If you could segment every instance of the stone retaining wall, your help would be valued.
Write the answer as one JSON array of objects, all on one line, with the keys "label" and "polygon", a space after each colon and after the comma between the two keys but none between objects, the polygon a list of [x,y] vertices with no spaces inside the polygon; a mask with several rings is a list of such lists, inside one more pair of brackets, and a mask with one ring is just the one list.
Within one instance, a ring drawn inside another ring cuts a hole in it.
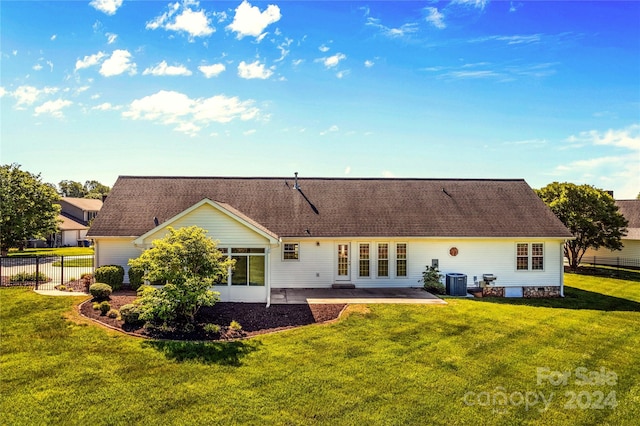
[{"label": "stone retaining wall", "polygon": [[523,287],[523,298],[549,298],[560,297],[560,286],[543,286],[541,287]]}]

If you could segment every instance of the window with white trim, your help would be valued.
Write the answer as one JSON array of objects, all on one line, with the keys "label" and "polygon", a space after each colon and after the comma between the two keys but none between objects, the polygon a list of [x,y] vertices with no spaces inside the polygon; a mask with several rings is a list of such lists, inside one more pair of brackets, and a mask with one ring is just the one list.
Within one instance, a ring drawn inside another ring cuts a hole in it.
[{"label": "window with white trim", "polygon": [[396,243],[396,277],[407,277],[407,243]]},{"label": "window with white trim", "polygon": [[370,247],[368,243],[361,243],[359,246],[359,277],[370,277]]},{"label": "window with white trim", "polygon": [[250,286],[265,286],[265,266],[266,260],[264,248],[239,248],[233,247],[229,250],[228,248],[218,248],[227,258],[229,256],[236,261],[234,267],[230,269],[226,280],[221,280],[215,285]]},{"label": "window with white trim", "polygon": [[378,243],[377,270],[377,277],[389,277],[389,247],[388,243]]},{"label": "window with white trim", "polygon": [[520,271],[533,270],[544,270],[544,243],[517,243],[516,248],[516,269]]},{"label": "window with white trim", "polygon": [[284,243],[283,246],[283,260],[299,260],[299,243]]}]

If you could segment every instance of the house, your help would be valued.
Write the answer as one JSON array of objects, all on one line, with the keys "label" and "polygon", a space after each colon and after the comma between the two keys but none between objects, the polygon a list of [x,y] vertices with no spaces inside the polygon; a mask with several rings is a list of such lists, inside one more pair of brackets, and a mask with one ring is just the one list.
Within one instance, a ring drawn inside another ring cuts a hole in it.
[{"label": "house", "polygon": [[59,232],[52,236],[50,243],[52,247],[75,246],[83,245],[91,222],[95,218],[102,207],[104,201],[97,199],[76,198],[70,197],[65,197],[58,200],[61,207],[61,212],[58,218],[60,222],[58,228]]},{"label": "house", "polygon": [[[95,240],[95,265],[117,264],[127,268],[127,262],[167,233],[167,227],[201,226],[218,242],[218,247],[237,261],[229,280],[216,287],[223,301],[268,302],[271,288],[392,287],[419,287],[419,279],[427,266],[436,265],[442,273],[466,274],[469,286],[484,285],[485,294],[513,297],[561,296],[563,291],[563,243],[572,235],[523,180],[445,179],[421,179],[297,178],[292,178],[174,177],[119,177],[87,236]],[[483,274],[492,274],[497,279],[485,285]]]},{"label": "house", "polygon": [[617,265],[616,264],[640,267],[640,199],[633,200],[616,200],[615,203],[621,214],[628,220],[627,235],[622,237],[623,249],[613,251],[603,248],[596,250],[590,249],[586,251],[583,257],[583,262],[591,263],[595,259],[595,263],[604,264]]}]

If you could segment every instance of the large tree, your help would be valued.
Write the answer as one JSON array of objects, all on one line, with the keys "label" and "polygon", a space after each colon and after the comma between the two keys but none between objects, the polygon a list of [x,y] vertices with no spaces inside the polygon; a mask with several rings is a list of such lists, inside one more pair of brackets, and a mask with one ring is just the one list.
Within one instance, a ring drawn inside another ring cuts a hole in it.
[{"label": "large tree", "polygon": [[564,253],[572,270],[576,270],[586,250],[590,248],[596,249],[605,248],[612,250],[620,250],[622,246],[621,237],[626,235],[628,222],[619,211],[612,196],[607,192],[588,185],[577,185],[570,183],[562,183],[554,182],[537,191],[540,197],[571,232],[575,238],[566,242],[564,248]]},{"label": "large tree", "polygon": [[142,296],[137,302],[141,310],[140,318],[144,320],[182,326],[193,323],[195,315],[201,306],[212,306],[217,299],[218,293],[211,291],[212,286],[227,276],[229,268],[236,262],[228,258],[216,247],[216,243],[206,235],[206,231],[196,226],[191,226],[177,229],[168,226],[168,233],[164,238],[153,241],[153,247],[143,252],[140,257],[129,261],[129,266],[145,271],[144,280],[166,283],[160,290],[150,287],[143,288]]},{"label": "large tree", "polygon": [[56,232],[58,227],[58,215],[61,207],[55,203],[60,198],[51,184],[43,183],[39,174],[35,175],[29,172],[20,170],[20,164],[1,165],[0,194],[0,242],[2,254],[6,254],[9,248],[16,247],[22,247],[25,241],[30,238],[43,238]]},{"label": "large tree", "polygon": [[110,191],[111,188],[95,180],[88,180],[83,184],[79,182],[71,180],[61,180],[58,185],[60,195],[64,197],[89,198],[100,199],[105,195],[107,195]]}]

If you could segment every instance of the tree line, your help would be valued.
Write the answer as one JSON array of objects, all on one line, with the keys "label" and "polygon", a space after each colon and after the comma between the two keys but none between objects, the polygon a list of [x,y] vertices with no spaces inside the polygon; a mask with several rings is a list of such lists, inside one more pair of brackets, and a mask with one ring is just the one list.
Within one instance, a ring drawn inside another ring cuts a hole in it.
[{"label": "tree line", "polygon": [[21,247],[30,238],[44,238],[58,231],[60,207],[57,203],[61,197],[71,197],[100,199],[110,191],[110,187],[106,186],[95,180],[86,181],[85,184],[69,180],[62,180],[57,187],[52,184],[43,182],[40,173],[36,174],[20,169],[20,165],[14,163],[0,166],[0,250],[3,256],[8,252],[9,248]]}]

